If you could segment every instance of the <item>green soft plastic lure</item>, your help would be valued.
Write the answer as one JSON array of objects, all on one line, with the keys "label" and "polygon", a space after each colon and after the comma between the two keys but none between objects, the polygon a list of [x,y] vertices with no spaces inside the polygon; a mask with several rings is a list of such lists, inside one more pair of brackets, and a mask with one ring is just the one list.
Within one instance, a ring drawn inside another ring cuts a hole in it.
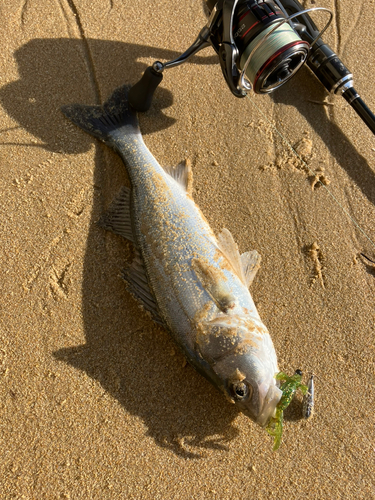
[{"label": "green soft plastic lure", "polygon": [[276,407],[276,412],[274,417],[272,417],[266,430],[270,435],[274,437],[274,442],[273,451],[276,451],[280,447],[283,428],[283,415],[284,411],[290,404],[297,390],[300,389],[303,394],[306,394],[308,388],[301,383],[302,373],[300,370],[296,370],[295,374],[290,377],[283,372],[279,372],[276,376],[276,380],[285,381],[281,384],[280,389],[283,393],[279,402]]}]

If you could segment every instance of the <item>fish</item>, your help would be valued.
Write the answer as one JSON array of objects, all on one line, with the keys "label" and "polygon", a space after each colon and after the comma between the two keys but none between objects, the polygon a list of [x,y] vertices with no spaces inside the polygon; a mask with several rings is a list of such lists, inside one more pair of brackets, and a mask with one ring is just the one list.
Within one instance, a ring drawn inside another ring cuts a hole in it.
[{"label": "fish", "polygon": [[248,288],[260,267],[260,256],[256,250],[246,252],[241,255],[230,231],[225,229],[216,237],[207,220],[192,198],[192,169],[189,161],[168,169],[161,167],[148,149],[141,134],[136,113],[128,103],[128,86],[117,88],[103,106],[89,106],[77,104],[63,106],[62,111],[74,124],[114,149],[122,158],[129,176],[131,187],[124,186],[98,223],[104,228],[134,243],[135,258],[122,273],[128,289],[150,314],[153,320],[166,328],[190,364],[244,413],[259,425],[266,426],[273,414],[282,394],[275,377],[278,372],[277,357],[270,334],[261,320]]},{"label": "fish", "polygon": [[313,416],[314,406],[314,375],[311,375],[308,382],[307,387],[307,391],[304,396],[303,398],[302,405],[302,414],[303,418],[308,419],[312,417]]}]

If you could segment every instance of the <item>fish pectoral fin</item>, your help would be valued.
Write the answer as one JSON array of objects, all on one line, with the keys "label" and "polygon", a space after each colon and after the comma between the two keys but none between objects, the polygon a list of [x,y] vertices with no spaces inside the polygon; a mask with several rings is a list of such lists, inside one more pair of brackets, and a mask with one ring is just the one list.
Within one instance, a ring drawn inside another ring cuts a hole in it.
[{"label": "fish pectoral fin", "polygon": [[136,250],[135,258],[128,268],[124,269],[122,277],[127,284],[128,291],[134,296],[151,315],[153,320],[157,323],[164,325],[164,323],[159,313],[159,309],[153,294],[150,289],[142,258],[139,252]]},{"label": "fish pectoral fin", "polygon": [[226,258],[231,265],[234,271],[244,284],[246,284],[245,279],[243,272],[243,268],[240,255],[237,244],[236,244],[232,235],[228,229],[223,228],[217,239],[218,241],[219,249]]},{"label": "fish pectoral fin", "polygon": [[131,191],[127,186],[123,186],[105,214],[99,219],[98,224],[103,228],[127,239],[134,243],[134,239],[132,230],[131,219],[130,199]]},{"label": "fish pectoral fin", "polygon": [[241,260],[242,270],[245,280],[246,287],[250,287],[260,267],[261,261],[261,257],[259,253],[255,250],[246,252],[241,255]]},{"label": "fish pectoral fin", "polygon": [[190,195],[192,194],[193,174],[190,160],[186,158],[185,162],[181,163],[174,167],[164,167],[164,170],[179,184],[183,187],[186,192]]},{"label": "fish pectoral fin", "polygon": [[235,307],[237,303],[236,299],[232,293],[226,282],[226,278],[222,270],[210,264],[207,260],[200,258],[193,258],[191,263],[192,267],[202,286],[210,296],[217,306],[222,312],[226,313]]},{"label": "fish pectoral fin", "polygon": [[209,363],[213,365],[229,355],[235,352],[241,340],[235,329],[231,331],[227,329],[222,329],[212,322],[203,322],[199,324],[195,342],[195,350]]}]

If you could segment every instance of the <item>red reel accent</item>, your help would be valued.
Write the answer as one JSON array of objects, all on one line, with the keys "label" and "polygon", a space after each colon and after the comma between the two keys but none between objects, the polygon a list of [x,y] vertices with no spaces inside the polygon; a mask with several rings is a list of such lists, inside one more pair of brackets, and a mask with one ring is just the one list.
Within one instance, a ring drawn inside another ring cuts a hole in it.
[{"label": "red reel accent", "polygon": [[258,71],[255,77],[253,85],[253,88],[255,88],[258,80],[267,67],[281,54],[286,51],[290,48],[295,46],[298,45],[304,45],[308,48],[310,47],[309,43],[301,40],[300,40],[289,43],[280,49],[267,60]]}]

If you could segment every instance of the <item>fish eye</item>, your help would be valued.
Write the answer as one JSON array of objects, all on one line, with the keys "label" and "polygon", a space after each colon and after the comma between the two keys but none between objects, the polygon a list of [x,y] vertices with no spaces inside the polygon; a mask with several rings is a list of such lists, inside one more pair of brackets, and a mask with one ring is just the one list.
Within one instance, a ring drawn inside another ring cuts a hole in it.
[{"label": "fish eye", "polygon": [[232,389],[235,397],[237,398],[235,399],[241,400],[247,398],[251,395],[252,389],[252,388],[248,386],[245,382],[241,381],[241,382],[234,383]]}]

